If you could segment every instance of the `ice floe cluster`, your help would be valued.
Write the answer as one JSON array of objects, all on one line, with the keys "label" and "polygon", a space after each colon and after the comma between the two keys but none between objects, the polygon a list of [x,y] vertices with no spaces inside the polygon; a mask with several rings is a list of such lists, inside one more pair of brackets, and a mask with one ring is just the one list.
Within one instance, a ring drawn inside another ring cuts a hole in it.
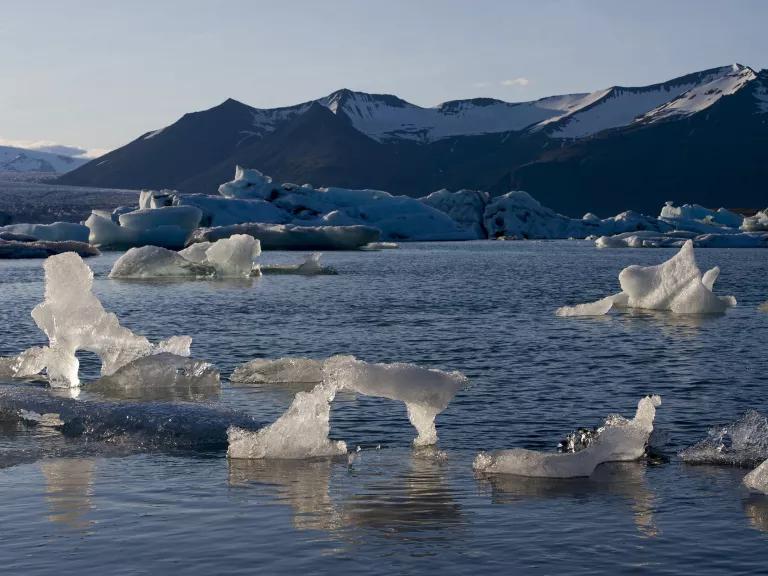
[{"label": "ice floe cluster", "polygon": [[619,275],[619,281],[622,291],[592,303],[561,307],[555,312],[559,316],[587,316],[604,315],[612,308],[633,308],[651,310],[665,310],[680,314],[712,314],[721,313],[737,303],[733,296],[718,296],[713,293],[713,288],[720,271],[718,267],[713,268],[702,274],[696,263],[692,241],[686,241],[678,253],[670,259],[659,265],[646,267],[633,265],[623,269]]},{"label": "ice floe cluster", "polygon": [[628,461],[637,460],[645,454],[648,441],[652,432],[656,409],[661,403],[660,396],[647,396],[639,401],[635,416],[631,420],[618,415],[609,416],[601,427],[585,442],[574,446],[574,451],[564,452],[541,452],[519,448],[480,453],[473,462],[473,468],[478,472],[488,474],[512,474],[522,476],[552,478],[569,478],[590,476],[597,466],[605,462]]}]

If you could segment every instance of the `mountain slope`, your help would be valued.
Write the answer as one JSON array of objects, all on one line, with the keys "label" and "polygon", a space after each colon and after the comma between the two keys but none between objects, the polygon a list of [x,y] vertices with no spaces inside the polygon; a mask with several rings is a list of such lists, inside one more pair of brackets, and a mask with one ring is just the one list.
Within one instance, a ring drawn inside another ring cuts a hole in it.
[{"label": "mountain slope", "polygon": [[669,199],[677,203],[696,202],[707,206],[760,207],[768,203],[768,72],[762,71],[755,79],[731,94],[722,94],[701,113],[694,111],[671,119],[667,114],[660,117],[666,121],[640,122],[618,132],[611,131],[547,153],[534,162],[521,166],[514,171],[511,185],[528,191],[543,203],[571,215],[580,215],[588,207],[608,215],[627,208],[649,212]]},{"label": "mountain slope", "polygon": [[472,188],[504,193],[514,186],[527,189],[552,208],[577,216],[588,210],[609,214],[629,207],[652,213],[666,199],[732,206],[761,206],[766,203],[756,192],[762,185],[768,150],[763,112],[768,111],[768,88],[764,71],[759,74],[744,65],[708,69],[645,88],[614,87],[592,93],[560,96],[513,104],[490,99],[455,100],[432,108],[422,108],[390,95],[377,95],[341,90],[319,100],[265,111],[231,100],[209,110],[188,114],[168,127],[144,135],[125,146],[61,177],[61,183],[110,187],[176,188],[184,191],[214,193],[219,184],[230,179],[237,164],[259,168],[281,181],[376,188],[420,197],[440,188]]},{"label": "mountain slope", "polygon": [[58,154],[9,146],[0,146],[0,172],[21,173],[36,173],[63,174],[81,166],[89,161],[84,158],[79,158]]}]

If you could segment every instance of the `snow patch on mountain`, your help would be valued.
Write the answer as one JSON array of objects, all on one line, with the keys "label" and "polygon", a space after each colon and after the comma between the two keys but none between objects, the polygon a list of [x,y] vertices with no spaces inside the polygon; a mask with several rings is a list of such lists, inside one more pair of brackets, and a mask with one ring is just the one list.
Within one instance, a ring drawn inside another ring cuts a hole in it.
[{"label": "snow patch on mountain", "polygon": [[0,172],[26,173],[31,172],[41,173],[62,174],[85,164],[89,159],[85,158],[77,158],[65,155],[10,146],[0,146]]}]

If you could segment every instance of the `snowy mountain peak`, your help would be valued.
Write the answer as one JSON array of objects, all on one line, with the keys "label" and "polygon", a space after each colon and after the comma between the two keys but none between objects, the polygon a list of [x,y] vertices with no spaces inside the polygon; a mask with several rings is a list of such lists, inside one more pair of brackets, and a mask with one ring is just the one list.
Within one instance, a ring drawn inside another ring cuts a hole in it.
[{"label": "snowy mountain peak", "polygon": [[63,174],[84,164],[90,159],[68,156],[54,153],[8,146],[0,146],[0,172],[21,173],[38,173]]}]

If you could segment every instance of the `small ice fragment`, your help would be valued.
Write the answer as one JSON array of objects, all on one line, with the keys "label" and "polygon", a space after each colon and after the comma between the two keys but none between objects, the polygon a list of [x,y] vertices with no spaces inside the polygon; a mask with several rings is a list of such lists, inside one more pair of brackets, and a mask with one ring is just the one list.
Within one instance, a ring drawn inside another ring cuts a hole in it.
[{"label": "small ice fragment", "polygon": [[283,415],[273,423],[255,432],[232,426],[227,432],[229,442],[228,457],[233,459],[246,458],[271,458],[294,459],[335,456],[347,454],[346,442],[329,440],[328,436],[330,429],[330,404],[336,395],[336,387],[319,383],[311,392],[298,392],[290,406]]},{"label": "small ice fragment", "polygon": [[614,296],[609,296],[591,303],[580,304],[573,306],[564,306],[556,310],[556,315],[561,317],[584,316],[601,316],[607,314],[614,305]]},{"label": "small ice fragment", "polygon": [[116,261],[109,275],[110,278],[135,278],[139,279],[156,278],[210,277],[214,275],[215,271],[213,267],[205,264],[191,261],[175,251],[156,246],[145,246],[137,248],[131,248]]},{"label": "small ice fragment", "polygon": [[582,477],[591,475],[595,468],[602,463],[616,461],[630,461],[642,458],[653,427],[656,409],[661,403],[661,398],[655,395],[645,397],[639,401],[636,413],[632,421],[619,416],[610,416],[598,431],[595,438],[590,439],[582,449],[571,452],[547,453],[519,448],[479,453],[473,464],[473,468],[479,472],[491,474],[509,474],[533,477],[562,478]]},{"label": "small ice fragment", "polygon": [[686,448],[679,453],[680,458],[687,463],[694,464],[723,464],[737,466],[754,466],[768,458],[768,419],[757,411],[748,410],[741,419],[735,422],[715,427],[709,430],[706,438],[693,445]]},{"label": "small ice fragment", "polygon": [[303,263],[291,265],[292,264],[284,265],[279,264],[273,265],[266,265],[261,267],[261,271],[265,274],[281,274],[316,275],[336,275],[337,271],[331,267],[321,266],[320,261],[321,253],[316,252],[308,255]]}]

